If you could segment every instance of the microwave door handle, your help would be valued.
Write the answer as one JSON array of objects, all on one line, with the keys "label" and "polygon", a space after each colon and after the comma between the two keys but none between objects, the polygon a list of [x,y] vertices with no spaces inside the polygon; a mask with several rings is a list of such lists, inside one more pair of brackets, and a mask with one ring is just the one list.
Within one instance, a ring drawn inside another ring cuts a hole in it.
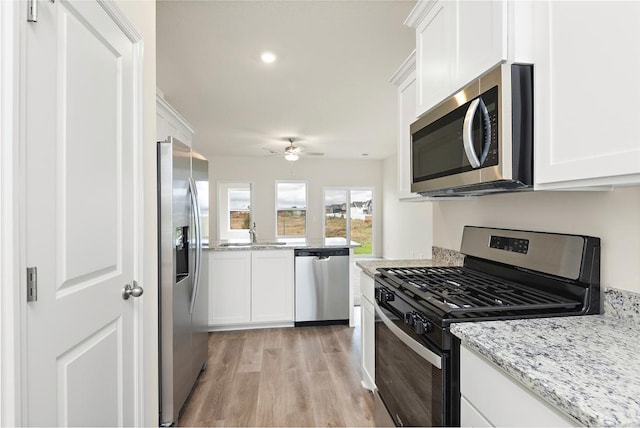
[{"label": "microwave door handle", "polygon": [[472,134],[473,120],[479,106],[480,98],[476,98],[470,104],[465,116],[463,127],[463,144],[466,156],[473,169],[480,167],[480,162],[474,148],[473,136]]},{"label": "microwave door handle", "polygon": [[[466,156],[470,164],[474,169],[479,168],[486,159],[490,146],[491,128],[491,124],[488,111],[484,103],[481,98],[476,98],[470,104],[465,116],[463,127],[463,144]],[[483,150],[482,153],[481,158],[478,158],[474,148],[473,133],[473,120],[479,107],[481,109],[482,117],[485,126]]]}]

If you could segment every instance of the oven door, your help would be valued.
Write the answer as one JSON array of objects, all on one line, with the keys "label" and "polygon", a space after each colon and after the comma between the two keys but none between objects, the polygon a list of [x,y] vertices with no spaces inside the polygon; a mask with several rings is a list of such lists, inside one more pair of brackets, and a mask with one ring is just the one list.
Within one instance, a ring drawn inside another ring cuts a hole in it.
[{"label": "oven door", "polygon": [[394,312],[376,303],[375,344],[375,378],[379,396],[396,426],[442,426],[451,424],[446,410],[445,389],[445,377],[448,360],[448,355],[430,347],[405,324]]}]

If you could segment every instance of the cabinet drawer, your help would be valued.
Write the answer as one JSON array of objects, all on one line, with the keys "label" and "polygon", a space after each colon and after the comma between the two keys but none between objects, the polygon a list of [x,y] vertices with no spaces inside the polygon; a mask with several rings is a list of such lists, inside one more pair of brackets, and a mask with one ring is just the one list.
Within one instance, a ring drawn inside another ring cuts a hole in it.
[{"label": "cabinet drawer", "polygon": [[460,359],[461,395],[494,426],[517,426],[560,427],[581,426],[578,422],[558,410],[527,389],[522,385],[503,372],[483,357],[463,346],[461,350]]},{"label": "cabinet drawer", "polygon": [[491,423],[476,409],[469,402],[464,396],[461,396],[460,411],[460,427],[492,427]]},{"label": "cabinet drawer", "polygon": [[360,271],[360,289],[361,295],[371,303],[374,303],[374,279],[368,275],[364,271]]}]

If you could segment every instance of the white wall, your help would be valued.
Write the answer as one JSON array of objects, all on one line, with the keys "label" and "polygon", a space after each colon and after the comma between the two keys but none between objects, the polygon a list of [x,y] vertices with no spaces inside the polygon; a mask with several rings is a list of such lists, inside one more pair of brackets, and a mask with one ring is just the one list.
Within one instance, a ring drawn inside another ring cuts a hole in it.
[{"label": "white wall", "polygon": [[145,320],[143,328],[144,332],[142,336],[145,359],[148,363],[144,365],[143,381],[146,401],[141,410],[144,426],[158,425],[158,371],[157,367],[158,357],[157,321],[158,317],[157,309],[158,305],[157,294],[157,262],[156,165],[156,2],[151,0],[115,0],[118,6],[131,22],[143,39],[144,56],[143,69],[143,151],[142,155],[143,171],[144,201],[142,201],[144,216],[143,228],[144,240],[142,247],[144,262],[141,285],[144,289]]},{"label": "white wall", "polygon": [[383,206],[382,213],[383,257],[387,259],[398,259],[431,258],[432,236],[432,202],[400,202],[398,198],[397,173],[397,161],[395,155],[383,160]]},{"label": "white wall", "polygon": [[637,271],[640,260],[640,187],[629,187],[607,192],[534,192],[485,196],[469,201],[444,201],[434,203],[434,245],[452,249],[459,251],[463,225],[473,225],[591,235],[601,238],[602,252],[601,286],[640,292],[640,276]]},{"label": "white wall", "polygon": [[[275,238],[276,225],[275,204],[275,181],[280,180],[303,180],[307,182],[308,201],[307,216],[307,238],[321,238],[323,219],[323,187],[374,187],[374,252],[381,255],[381,232],[380,223],[381,213],[382,161],[369,160],[312,159],[303,157],[295,162],[288,162],[281,156],[265,157],[227,157],[209,156],[206,149],[197,139],[196,133],[194,144],[195,149],[205,155],[209,160],[210,198],[210,231],[217,231],[217,184],[218,180],[248,182],[252,182],[252,215],[257,227],[257,235],[259,239],[270,240]],[[212,235],[211,240],[218,239]]]}]

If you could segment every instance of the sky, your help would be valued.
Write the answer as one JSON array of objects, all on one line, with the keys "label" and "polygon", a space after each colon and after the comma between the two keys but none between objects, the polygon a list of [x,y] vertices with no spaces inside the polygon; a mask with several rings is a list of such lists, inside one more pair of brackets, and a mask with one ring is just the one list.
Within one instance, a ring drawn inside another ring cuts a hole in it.
[{"label": "sky", "polygon": [[229,209],[233,211],[238,210],[247,210],[250,204],[250,189],[229,189]]},{"label": "sky", "polygon": [[[278,188],[278,209],[305,208],[306,190],[306,183],[295,183],[281,182],[277,184]],[[236,189],[229,189],[229,204],[230,210],[246,210],[250,204],[250,190]],[[325,205],[346,203],[345,190],[331,189],[325,190]],[[351,190],[351,202],[362,202],[372,199],[372,194],[371,190]]]}]

